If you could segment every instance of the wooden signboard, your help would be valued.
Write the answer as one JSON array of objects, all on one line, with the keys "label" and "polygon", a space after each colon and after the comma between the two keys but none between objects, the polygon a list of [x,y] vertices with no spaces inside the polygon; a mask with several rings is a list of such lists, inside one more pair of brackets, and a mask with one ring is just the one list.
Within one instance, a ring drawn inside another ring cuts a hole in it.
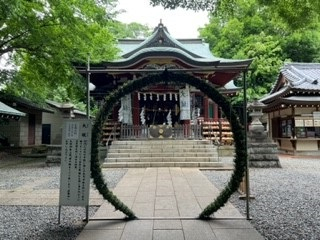
[{"label": "wooden signboard", "polygon": [[304,127],[304,123],[303,119],[295,119],[295,127]]},{"label": "wooden signboard", "polygon": [[313,119],[305,119],[304,122],[305,127],[313,127],[314,126],[313,121]]},{"label": "wooden signboard", "polygon": [[314,127],[320,127],[320,119],[314,119]]}]

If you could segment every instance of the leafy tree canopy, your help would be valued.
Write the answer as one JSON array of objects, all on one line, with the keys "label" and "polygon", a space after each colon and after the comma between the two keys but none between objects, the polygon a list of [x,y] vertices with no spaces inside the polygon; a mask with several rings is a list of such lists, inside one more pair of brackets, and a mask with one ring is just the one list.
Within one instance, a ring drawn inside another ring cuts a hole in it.
[{"label": "leafy tree canopy", "polygon": [[260,4],[271,7],[274,12],[277,13],[277,16],[287,23],[292,29],[299,28],[305,28],[306,26],[318,21],[320,14],[320,1],[310,0],[280,0],[282,1],[274,0],[259,0]]},{"label": "leafy tree canopy", "polygon": [[126,38],[137,39],[142,38],[146,38],[146,37],[151,35],[151,30],[148,26],[139,24],[139,23],[134,22],[127,24],[121,22],[115,21],[111,24],[112,26],[108,29],[114,34],[117,39]]},{"label": "leafy tree canopy", "polygon": [[216,0],[207,0],[209,1],[203,0],[187,0],[189,1],[183,0],[150,0],[150,4],[153,6],[157,6],[161,5],[162,6],[166,9],[175,9],[179,7],[188,9],[199,10],[212,10],[216,8],[217,2]]},{"label": "leafy tree canopy", "polygon": [[[112,37],[105,27],[109,25],[108,24],[110,17],[106,11],[106,9],[110,8],[107,0],[100,0],[99,4],[93,0],[89,0],[84,2],[79,0],[74,1],[62,0],[49,0],[45,1],[39,0],[30,1],[18,0],[0,1],[0,47],[0,56],[6,53],[20,55],[25,53],[44,59],[57,56],[71,57],[81,60],[86,59],[87,53],[92,53],[96,59],[104,55],[110,57],[110,53],[114,54],[115,50],[103,46],[112,44]],[[91,41],[98,37],[102,42],[97,50],[96,41]]]},{"label": "leafy tree canopy", "polygon": [[24,97],[36,97],[32,100],[38,100],[46,96],[46,92],[52,92],[48,89],[58,89],[59,86],[64,86],[72,91],[70,80],[75,80],[80,81],[80,77],[76,75],[72,65],[73,61],[82,62],[86,60],[89,53],[93,62],[103,59],[113,59],[117,52],[117,50],[114,45],[114,37],[107,28],[112,15],[105,10],[110,8],[113,1],[101,0],[97,1],[93,0],[89,0],[84,2],[79,0],[72,1],[66,0],[49,0],[45,1],[39,0],[30,1],[20,0],[0,1],[0,56],[7,55],[12,63],[18,67],[13,79],[10,79],[12,84],[8,84],[7,90]]},{"label": "leafy tree canopy", "polygon": [[[222,12],[211,14],[209,23],[200,31],[200,35],[209,43],[214,55],[225,58],[243,59],[248,58],[253,59],[247,79],[247,95],[249,99],[258,98],[269,92],[273,84],[277,77],[278,72],[284,61],[312,62],[319,60],[320,44],[319,45],[320,35],[320,29],[317,23],[310,24],[308,28],[300,29],[293,31],[275,14],[273,8],[266,6],[261,6],[258,0],[235,0],[232,14]],[[242,93],[236,98],[236,102],[243,99]],[[237,83],[242,85],[242,80]]]},{"label": "leafy tree canopy", "polygon": [[123,24],[113,20],[117,13],[114,9],[117,4],[117,0],[89,0],[85,1],[77,0],[72,1],[68,0],[36,0],[30,1],[18,0],[0,1],[0,57],[6,56],[11,63],[16,66],[15,71],[11,71],[0,69],[0,83],[6,82],[6,91],[36,101],[42,101],[47,98],[54,99],[60,99],[83,100],[86,83],[82,77],[78,75],[73,66],[74,62],[86,64],[89,54],[91,63],[114,59],[118,53],[116,46],[116,37],[125,37],[127,33],[131,37],[147,34],[147,28],[138,24]]},{"label": "leafy tree canopy", "polygon": [[[308,0],[259,0],[259,6],[266,6],[271,7],[274,13],[276,13],[278,18],[280,18],[287,23],[290,27],[295,28],[303,28],[308,25],[314,23],[319,18],[320,10],[320,1]],[[206,10],[217,13],[221,11],[222,12],[230,14],[233,14],[234,8],[237,4],[237,0],[171,0],[150,0],[150,4],[154,6],[162,5],[165,8],[174,9],[179,7],[188,9],[199,10]]]}]

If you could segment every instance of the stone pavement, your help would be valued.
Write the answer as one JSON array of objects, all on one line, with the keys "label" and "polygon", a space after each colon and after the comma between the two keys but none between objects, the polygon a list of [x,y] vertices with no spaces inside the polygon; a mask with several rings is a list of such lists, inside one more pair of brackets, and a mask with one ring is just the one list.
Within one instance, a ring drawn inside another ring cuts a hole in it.
[{"label": "stone pavement", "polygon": [[138,168],[136,169],[129,169],[127,173],[115,188],[114,193],[129,207],[134,211],[138,218],[137,220],[127,221],[123,220],[124,216],[121,212],[115,211],[113,206],[106,202],[104,202],[82,231],[76,240],[168,240],[172,239],[177,240],[204,240],[208,239],[213,240],[262,240],[263,238],[239,212],[236,208],[229,203],[214,215],[214,219],[205,221],[197,219],[202,209],[208,205],[219,194],[219,190],[203,175],[199,169],[193,168]]}]

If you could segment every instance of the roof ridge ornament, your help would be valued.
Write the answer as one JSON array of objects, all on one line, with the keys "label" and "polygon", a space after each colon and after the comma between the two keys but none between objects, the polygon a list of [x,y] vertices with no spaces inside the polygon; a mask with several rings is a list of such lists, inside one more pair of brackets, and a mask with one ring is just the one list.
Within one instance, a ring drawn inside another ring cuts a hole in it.
[{"label": "roof ridge ornament", "polygon": [[168,31],[166,27],[164,25],[162,21],[162,20],[161,18],[159,24],[155,27],[153,32],[155,32],[159,29],[163,30],[163,29],[167,31]]}]

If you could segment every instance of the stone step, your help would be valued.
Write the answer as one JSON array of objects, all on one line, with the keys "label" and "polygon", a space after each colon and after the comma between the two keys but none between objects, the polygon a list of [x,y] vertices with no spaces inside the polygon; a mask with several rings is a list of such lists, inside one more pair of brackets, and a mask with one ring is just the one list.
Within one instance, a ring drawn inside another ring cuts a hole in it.
[{"label": "stone step", "polygon": [[132,141],[126,140],[119,140],[113,142],[112,145],[155,145],[157,146],[162,145],[211,145],[211,141],[209,140],[130,140]]},{"label": "stone step", "polygon": [[135,158],[139,157],[144,158],[148,158],[159,157],[164,158],[168,157],[172,158],[177,157],[213,157],[218,156],[217,152],[186,152],[180,151],[182,152],[148,152],[144,153],[140,152],[133,153],[127,152],[129,153],[108,153],[107,158]]},{"label": "stone step", "polygon": [[141,148],[121,149],[111,148],[108,150],[108,154],[123,153],[174,153],[185,152],[189,153],[200,152],[213,154],[217,152],[217,151],[216,147],[200,148],[182,148],[184,147],[178,148],[149,148],[145,147],[147,148]]},{"label": "stone step", "polygon": [[106,162],[102,164],[102,167],[107,168],[138,168],[157,167],[187,167],[208,168],[223,168],[224,164],[220,162],[113,162]]},{"label": "stone step", "polygon": [[112,144],[110,147],[110,149],[125,149],[144,148],[166,148],[171,149],[169,148],[175,149],[183,147],[186,148],[186,147],[191,148],[196,148],[201,149],[212,148],[213,146],[214,145],[210,145],[202,144],[204,145],[196,144],[195,145],[189,144],[173,144],[175,145],[167,144],[158,144],[154,143],[152,144],[146,144],[142,145],[138,144],[137,145],[133,144],[132,145],[128,144],[120,144],[122,145],[116,144]]},{"label": "stone step", "polygon": [[218,156],[214,157],[151,157],[153,158],[147,157],[143,157],[137,156],[139,157],[130,157],[124,158],[126,157],[120,158],[106,158],[105,160],[106,164],[108,162],[198,162],[218,162]]},{"label": "stone step", "polygon": [[110,147],[109,147],[107,156],[105,159],[105,164],[109,166],[123,166],[127,165],[134,166],[143,166],[147,167],[152,166],[182,166],[199,167],[201,162],[202,166],[206,163],[211,164],[218,163],[219,159],[217,149],[216,147],[212,145],[211,141],[205,140],[138,140],[136,141],[114,141]]}]

